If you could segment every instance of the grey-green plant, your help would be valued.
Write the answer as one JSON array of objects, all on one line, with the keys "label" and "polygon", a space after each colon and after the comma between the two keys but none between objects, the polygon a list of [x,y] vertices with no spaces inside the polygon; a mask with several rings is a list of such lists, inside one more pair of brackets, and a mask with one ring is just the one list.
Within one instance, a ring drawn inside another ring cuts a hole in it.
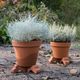
[{"label": "grey-green plant", "polygon": [[57,25],[54,23],[50,28],[49,30],[50,36],[51,41],[58,42],[70,42],[74,40],[76,36],[76,27],[73,26],[71,27],[67,25],[63,26],[61,25]]},{"label": "grey-green plant", "polygon": [[49,31],[48,27],[48,23],[45,21],[38,21],[37,17],[36,16],[32,17],[33,16],[29,16],[26,18],[21,18],[20,21],[18,21],[12,22],[8,24],[8,28],[7,28],[9,36],[11,37],[11,40],[23,41],[21,42],[26,41],[39,40],[43,40],[41,41],[46,40],[48,39],[48,31],[49,33],[48,29]]}]

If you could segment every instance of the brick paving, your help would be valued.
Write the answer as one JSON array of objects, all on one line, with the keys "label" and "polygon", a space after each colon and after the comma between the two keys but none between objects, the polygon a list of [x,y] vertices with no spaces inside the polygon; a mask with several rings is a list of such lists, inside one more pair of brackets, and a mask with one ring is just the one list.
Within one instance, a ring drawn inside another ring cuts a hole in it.
[{"label": "brick paving", "polygon": [[[12,71],[10,71],[12,67],[16,60],[15,58],[15,54],[13,53],[11,53],[11,49],[13,49],[9,46],[0,46],[0,80],[80,80],[80,48],[78,48],[74,47],[74,43],[70,49],[69,54],[69,55],[72,59],[72,63],[65,67],[61,64],[57,63],[58,64],[49,64],[48,61],[50,54],[51,49],[50,51],[50,45],[48,44],[43,44],[42,43],[41,48],[39,52],[38,60],[37,61],[37,65],[39,65],[41,69],[41,72],[37,74],[31,73],[32,72],[27,73],[29,72],[23,73],[16,73],[14,74],[10,72]],[[76,69],[77,71],[77,72],[73,77],[70,73],[70,70],[72,69]]]}]

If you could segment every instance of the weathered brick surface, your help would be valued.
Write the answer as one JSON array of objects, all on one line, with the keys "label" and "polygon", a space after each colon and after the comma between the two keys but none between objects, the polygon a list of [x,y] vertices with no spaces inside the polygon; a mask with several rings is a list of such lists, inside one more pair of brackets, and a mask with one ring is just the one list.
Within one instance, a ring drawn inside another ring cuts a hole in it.
[{"label": "weathered brick surface", "polygon": [[[80,50],[75,48],[72,46],[69,52],[70,57],[71,57],[73,62],[66,67],[65,68],[62,64],[56,63],[58,64],[49,64],[48,61],[50,54],[51,51],[50,48],[49,44],[44,44],[40,47],[42,48],[40,49],[38,58],[37,63],[40,67],[41,68],[41,72],[39,74],[29,73],[28,72],[24,73],[20,73],[12,74],[10,71],[12,67],[15,62],[16,58],[15,60],[15,54],[13,53],[11,53],[11,47],[5,46],[0,47],[0,80],[80,80]],[[77,73],[73,76],[70,74],[70,70],[72,69],[77,69]]]}]

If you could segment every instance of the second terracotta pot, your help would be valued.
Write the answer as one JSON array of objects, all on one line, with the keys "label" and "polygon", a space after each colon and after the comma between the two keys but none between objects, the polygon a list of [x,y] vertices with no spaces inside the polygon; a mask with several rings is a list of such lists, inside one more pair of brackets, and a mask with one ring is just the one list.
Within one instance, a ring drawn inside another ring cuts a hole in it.
[{"label": "second terracotta pot", "polygon": [[51,47],[52,51],[52,56],[55,58],[62,59],[64,57],[68,57],[70,55],[68,54],[71,43],[65,42],[59,43],[61,42],[50,42]]}]

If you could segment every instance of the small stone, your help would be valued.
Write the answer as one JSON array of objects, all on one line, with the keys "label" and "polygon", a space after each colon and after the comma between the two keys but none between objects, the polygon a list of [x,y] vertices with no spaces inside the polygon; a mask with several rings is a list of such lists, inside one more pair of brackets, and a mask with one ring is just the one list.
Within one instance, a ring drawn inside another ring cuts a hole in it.
[{"label": "small stone", "polygon": [[77,73],[77,69],[71,69],[70,72],[71,75],[76,75]]},{"label": "small stone", "polygon": [[53,79],[56,80],[60,80],[58,79]]},{"label": "small stone", "polygon": [[49,77],[48,76],[44,76],[43,78],[42,76],[42,80],[48,80]]}]

